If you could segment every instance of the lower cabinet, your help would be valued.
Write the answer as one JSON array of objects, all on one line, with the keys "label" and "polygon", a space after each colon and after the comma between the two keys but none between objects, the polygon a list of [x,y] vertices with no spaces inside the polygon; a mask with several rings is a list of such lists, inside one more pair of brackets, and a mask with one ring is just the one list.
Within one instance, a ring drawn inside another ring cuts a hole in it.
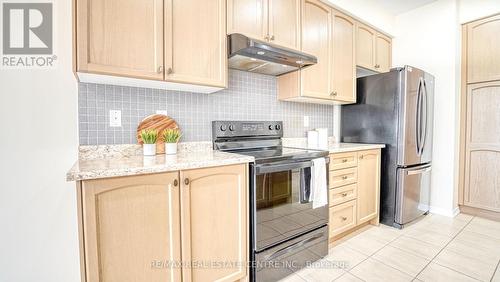
[{"label": "lower cabinet", "polygon": [[248,181],[247,165],[238,165],[146,175],[83,181],[78,183],[80,240],[82,269],[82,282],[139,281],[239,281],[247,278],[248,239],[247,186]]},{"label": "lower cabinet", "polygon": [[330,155],[329,207],[329,235],[330,241],[335,241],[368,222],[372,224],[378,224],[379,210],[380,178],[381,149],[376,149],[363,151],[334,154]]}]

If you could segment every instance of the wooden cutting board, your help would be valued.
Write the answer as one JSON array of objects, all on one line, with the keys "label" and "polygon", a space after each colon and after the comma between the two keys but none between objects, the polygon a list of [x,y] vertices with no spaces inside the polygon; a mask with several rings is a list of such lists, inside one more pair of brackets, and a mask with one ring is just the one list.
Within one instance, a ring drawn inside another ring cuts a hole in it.
[{"label": "wooden cutting board", "polygon": [[177,129],[179,128],[177,124],[174,119],[173,119],[168,116],[160,114],[154,114],[147,117],[140,122],[137,128],[137,139],[139,144],[143,144],[142,138],[141,138],[140,134],[142,130],[149,129],[149,130],[153,129],[157,130],[159,135],[157,142],[157,148],[156,150],[157,154],[165,154],[165,148],[163,139],[161,138],[162,132],[166,129]]}]

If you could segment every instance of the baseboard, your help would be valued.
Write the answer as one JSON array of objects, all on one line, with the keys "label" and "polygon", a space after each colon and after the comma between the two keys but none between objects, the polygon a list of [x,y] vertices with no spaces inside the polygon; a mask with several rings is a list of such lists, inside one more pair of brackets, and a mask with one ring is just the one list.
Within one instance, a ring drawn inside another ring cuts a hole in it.
[{"label": "baseboard", "polygon": [[459,206],[461,212],[463,213],[485,218],[497,221],[500,221],[500,212],[489,211],[487,210],[471,207],[469,207],[462,205]]},{"label": "baseboard", "polygon": [[448,217],[454,217],[460,213],[460,211],[459,207],[455,207],[454,209],[447,209],[439,207],[436,207],[430,206],[430,213],[435,214],[436,214]]}]

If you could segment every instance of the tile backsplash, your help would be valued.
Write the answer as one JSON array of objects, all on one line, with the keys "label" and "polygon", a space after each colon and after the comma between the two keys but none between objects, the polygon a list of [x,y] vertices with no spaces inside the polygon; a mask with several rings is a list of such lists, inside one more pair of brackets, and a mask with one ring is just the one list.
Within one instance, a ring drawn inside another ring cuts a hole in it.
[{"label": "tile backsplash", "polygon": [[[159,111],[164,111],[177,122],[184,134],[181,141],[211,141],[211,120],[282,120],[284,124],[284,137],[304,137],[307,130],[319,127],[325,127],[329,129],[329,135],[333,134],[336,129],[337,116],[335,106],[277,101],[277,82],[276,77],[239,71],[229,70],[229,88],[212,94],[205,94],[153,89],[82,83],[79,84],[79,139],[81,145],[126,144],[136,143],[136,128],[140,121],[146,117]],[[122,127],[109,127],[109,110],[120,110]],[[309,116],[309,126],[304,128],[304,116]]]}]

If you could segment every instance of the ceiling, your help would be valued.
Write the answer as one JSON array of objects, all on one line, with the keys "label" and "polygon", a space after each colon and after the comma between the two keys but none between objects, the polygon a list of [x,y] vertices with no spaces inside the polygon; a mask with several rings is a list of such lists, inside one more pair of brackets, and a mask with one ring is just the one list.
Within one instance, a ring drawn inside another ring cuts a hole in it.
[{"label": "ceiling", "polygon": [[394,15],[397,15],[411,10],[425,5],[432,2],[434,2],[437,0],[376,0],[376,3],[380,5],[381,8],[385,10]]}]

